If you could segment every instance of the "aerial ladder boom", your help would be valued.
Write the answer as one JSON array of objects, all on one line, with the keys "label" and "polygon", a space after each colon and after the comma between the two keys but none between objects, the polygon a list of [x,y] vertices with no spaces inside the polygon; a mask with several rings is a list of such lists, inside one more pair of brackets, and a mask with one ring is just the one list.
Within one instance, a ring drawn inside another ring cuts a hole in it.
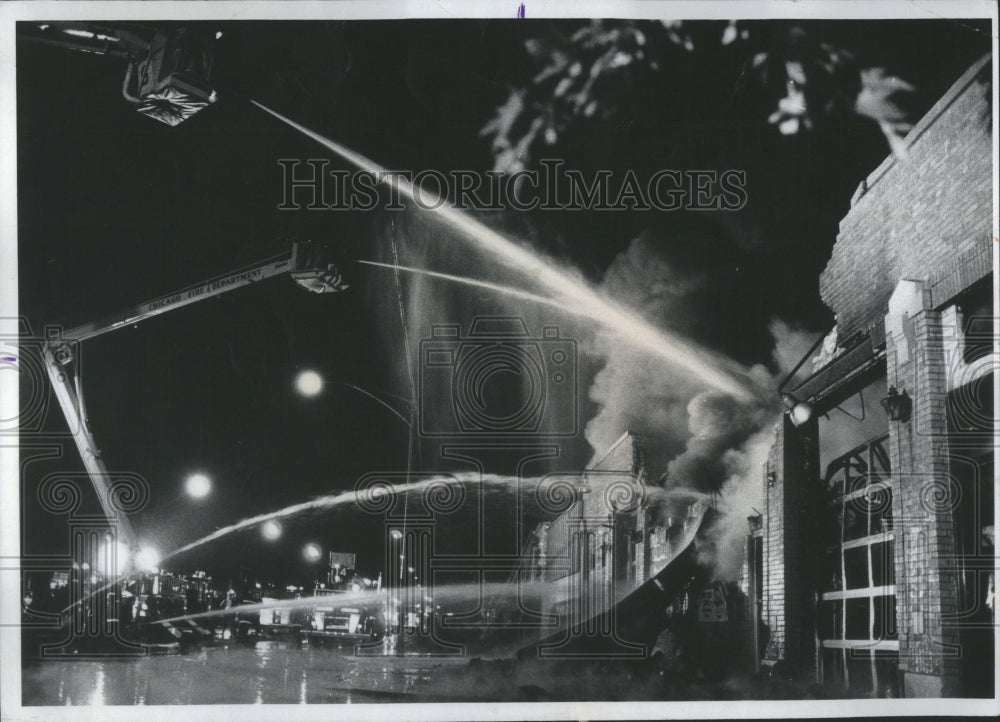
[{"label": "aerial ladder boom", "polygon": [[128,326],[136,324],[151,317],[269,278],[287,273],[299,284],[311,291],[320,293],[343,290],[347,288],[334,265],[323,263],[321,250],[308,243],[296,242],[288,253],[179,290],[140,304],[132,308],[95,322],[85,324],[64,332],[60,338],[66,343],[79,342]]},{"label": "aerial ladder boom", "polygon": [[293,243],[290,252],[151,300],[97,322],[88,323],[69,330],[47,340],[42,349],[43,361],[55,394],[106,516],[115,527],[120,540],[134,550],[137,546],[137,538],[128,518],[116,509],[109,495],[112,482],[90,429],[84,403],[79,366],[76,361],[76,345],[84,341],[121,328],[134,325],[149,318],[276,276],[287,274],[300,285],[310,291],[318,293],[340,292],[348,287],[335,266],[324,259],[321,247],[307,242]]}]

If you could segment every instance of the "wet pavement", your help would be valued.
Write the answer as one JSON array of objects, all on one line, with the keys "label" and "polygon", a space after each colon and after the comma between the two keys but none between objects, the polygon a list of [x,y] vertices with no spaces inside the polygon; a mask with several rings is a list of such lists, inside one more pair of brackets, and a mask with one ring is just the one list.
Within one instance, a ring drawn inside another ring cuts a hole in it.
[{"label": "wet pavement", "polygon": [[317,703],[339,703],[388,701],[387,696],[449,693],[438,684],[445,678],[454,697],[475,695],[475,675],[468,675],[469,659],[357,657],[350,650],[304,646],[289,641],[259,641],[253,644],[218,644],[180,652],[151,654],[140,658],[35,660],[25,664],[23,671],[23,704],[28,705],[75,705]]},{"label": "wet pavement", "polygon": [[822,691],[803,685],[760,676],[708,681],[665,671],[652,660],[528,660],[416,656],[357,656],[351,648],[302,645],[294,640],[261,640],[249,643],[221,641],[133,658],[83,659],[76,657],[25,660],[22,672],[23,705],[315,704],[334,703],[561,701],[797,699],[827,697]]},{"label": "wet pavement", "polygon": [[664,690],[661,676],[646,665],[531,660],[518,663],[511,659],[418,656],[357,656],[351,648],[302,645],[290,640],[261,640],[250,643],[217,642],[200,646],[133,658],[87,659],[77,658],[35,659],[24,662],[22,688],[24,705],[253,704],[476,701],[540,701],[585,699],[661,699]]}]

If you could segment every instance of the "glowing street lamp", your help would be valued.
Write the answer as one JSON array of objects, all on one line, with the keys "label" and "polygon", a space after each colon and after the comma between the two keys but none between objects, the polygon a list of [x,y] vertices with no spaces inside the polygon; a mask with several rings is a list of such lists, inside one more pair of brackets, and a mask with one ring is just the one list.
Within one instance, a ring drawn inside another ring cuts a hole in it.
[{"label": "glowing street lamp", "polygon": [[261,530],[262,536],[269,541],[273,541],[279,538],[283,532],[280,524],[274,520],[270,520],[263,524]]},{"label": "glowing street lamp", "polygon": [[402,543],[403,533],[398,529],[392,529],[390,532],[391,539],[399,543],[400,550],[399,561],[399,579],[402,584],[404,572],[403,568],[405,564],[405,549]]},{"label": "glowing street lamp", "polygon": [[140,549],[135,558],[136,565],[141,571],[156,572],[160,559],[160,554],[155,548],[148,546]]},{"label": "glowing street lamp", "polygon": [[116,539],[112,534],[108,533],[99,548],[99,556],[97,562],[97,569],[106,576],[118,576],[124,572],[130,560],[130,551],[128,546],[125,542]]},{"label": "glowing street lamp", "polygon": [[303,555],[308,562],[315,562],[319,561],[322,555],[322,551],[318,545],[311,543],[305,545],[303,551]]},{"label": "glowing street lamp", "polygon": [[297,392],[304,397],[314,397],[322,391],[324,383],[323,377],[314,370],[308,369],[300,372],[295,379],[295,387]]},{"label": "glowing street lamp", "polygon": [[204,498],[210,493],[212,484],[210,478],[206,475],[202,473],[196,473],[189,476],[186,481],[185,489],[188,495],[196,499]]}]

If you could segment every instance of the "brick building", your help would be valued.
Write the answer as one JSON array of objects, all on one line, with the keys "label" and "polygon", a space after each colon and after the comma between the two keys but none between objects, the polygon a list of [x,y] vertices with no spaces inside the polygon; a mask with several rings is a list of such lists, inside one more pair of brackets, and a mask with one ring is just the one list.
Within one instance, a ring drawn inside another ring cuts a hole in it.
[{"label": "brick building", "polygon": [[765,504],[760,518],[751,519],[745,570],[763,633],[756,641],[756,659],[767,665],[784,661],[788,667],[859,696],[993,696],[993,623],[994,513],[993,376],[997,366],[993,343],[991,57],[984,57],[970,68],[908,134],[906,158],[888,157],[857,189],[818,287],[823,300],[836,316],[836,327],[803,361],[805,370],[778,388],[789,410],[778,428],[763,477]]},{"label": "brick building", "polygon": [[[710,505],[688,493],[670,494],[657,484],[650,484],[642,441],[628,431],[582,473],[552,474],[540,486],[540,501],[549,498],[558,516],[537,526],[524,553],[525,567],[518,573],[542,592],[526,605],[553,618],[560,630],[541,628],[541,639],[548,639],[552,654],[574,654],[583,649],[618,656],[643,656],[649,652],[640,645],[651,643],[663,625],[663,611],[675,596],[701,590],[692,580],[697,575],[693,542]],[[631,603],[622,608],[615,607],[632,594]],[[647,594],[634,595],[646,584]],[[669,581],[664,573],[669,566],[672,572]],[[589,620],[589,628],[576,628]],[[674,564],[683,554],[684,564]],[[659,584],[647,584],[659,576]]]},{"label": "brick building", "polygon": [[641,542],[645,519],[640,506],[647,478],[642,447],[635,435],[624,434],[608,451],[582,474],[555,475],[546,480],[544,487],[560,504],[559,515],[551,521],[540,523],[531,538],[532,579],[546,582],[546,593],[540,603],[543,612],[551,613],[568,622],[570,615],[589,617],[610,606],[644,581],[645,556]]}]

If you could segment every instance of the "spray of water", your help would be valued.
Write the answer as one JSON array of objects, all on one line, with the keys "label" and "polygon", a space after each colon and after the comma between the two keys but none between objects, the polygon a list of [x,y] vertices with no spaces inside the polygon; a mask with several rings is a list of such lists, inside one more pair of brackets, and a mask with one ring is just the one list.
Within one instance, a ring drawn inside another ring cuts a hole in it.
[{"label": "spray of water", "polygon": [[451,282],[492,291],[524,300],[554,307],[570,314],[584,315],[585,312],[566,303],[503,285],[456,275],[411,267],[364,260],[358,260],[360,264],[396,270],[407,273],[445,280]]},{"label": "spray of water", "polygon": [[[299,609],[313,607],[347,606],[389,602],[390,589],[384,589],[382,595],[372,591],[350,592],[257,602],[177,616],[157,621],[162,624],[173,623],[196,619],[219,617],[239,613],[284,608]],[[546,582],[530,582],[525,580],[518,584],[510,584],[502,582],[490,582],[440,585],[425,589],[425,593],[432,596],[434,603],[443,606],[447,604],[453,605],[463,602],[492,600],[515,597],[519,593],[542,592],[552,586]]]},{"label": "spray of water", "polygon": [[[339,492],[267,513],[244,519],[188,544],[165,555],[161,561],[227,536],[263,524],[272,519],[283,519],[307,513],[332,509],[355,503],[359,496],[354,492]],[[413,482],[393,486],[391,493],[400,494],[424,490],[436,484],[465,484],[474,483],[478,486],[502,490],[511,493],[535,494],[544,478],[530,477],[520,477],[466,473],[449,477],[437,476]],[[648,486],[643,488],[643,493],[647,501],[687,504],[694,502],[706,502],[710,500],[710,495],[687,488],[667,488]],[[127,574],[117,572],[104,584],[64,608],[62,614],[98,595],[115,587]],[[376,503],[380,495],[390,493],[389,489],[378,487],[371,490],[369,499]],[[501,593],[505,586],[499,586],[493,593]],[[341,594],[338,599],[348,599]],[[269,603],[268,609],[276,605]]]},{"label": "spray of water", "polygon": [[[400,495],[426,490],[436,485],[472,485],[483,490],[491,489],[515,493],[534,495],[547,478],[509,476],[469,472],[450,476],[436,476],[394,485],[390,487],[375,486],[361,493],[370,503],[378,504],[387,494]],[[163,556],[161,562],[224,537],[261,525],[269,521],[329,510],[352,505],[358,502],[359,494],[353,490],[337,492],[270,512],[246,518],[187,544]],[[688,489],[665,489],[653,486],[645,486],[642,491],[647,500],[681,501],[708,498],[704,494]]]},{"label": "spray of water", "polygon": [[[359,494],[352,490],[330,494],[304,502],[288,506],[281,509],[247,518],[225,527],[223,527],[208,535],[183,546],[163,556],[164,560],[240,531],[271,521],[304,514],[330,510],[358,502]],[[376,504],[385,496],[391,494],[405,494],[409,492],[423,490],[436,483],[453,484],[460,480],[456,477],[439,476],[407,483],[393,485],[391,488],[376,486],[365,492],[369,500]],[[484,477],[485,482],[492,477]]]},{"label": "spray of water", "polygon": [[[499,582],[481,582],[441,585],[430,585],[423,591],[432,598],[435,605],[442,606],[475,602],[477,610],[488,604],[511,602],[519,604],[524,594],[530,595],[535,593],[552,594],[555,589],[551,581],[533,581],[519,576],[515,581]],[[380,593],[367,590],[276,600],[249,603],[226,608],[186,614],[158,621],[163,624],[279,608],[300,609],[321,606],[358,606],[375,603],[387,605],[393,603],[392,594],[403,592],[398,588],[394,590],[388,587]],[[704,503],[697,503],[691,510],[694,514],[695,523],[686,524],[682,536],[675,541],[674,557],[691,544],[700,527],[708,505]],[[626,587],[615,591],[619,601],[633,591]],[[569,590],[569,579],[563,580],[564,592]],[[665,497],[674,496],[668,492]]]},{"label": "spray of water", "polygon": [[[688,341],[652,326],[633,313],[616,306],[579,280],[571,277],[550,265],[536,253],[522,247],[438,197],[426,207],[444,222],[518,272],[555,293],[582,314],[624,338],[634,346],[682,369],[712,388],[729,394],[748,403],[756,397],[754,384],[734,363],[725,361]],[[257,106],[338,155],[360,169],[374,175],[379,182],[393,181],[401,194],[412,201],[416,199],[414,184],[396,174],[391,174],[372,160],[335,142],[257,102],[251,101]],[[421,200],[425,199],[426,190],[421,189]]]},{"label": "spray of water", "polygon": [[[168,559],[235,533],[263,524],[270,520],[283,519],[312,512],[330,510],[357,502],[358,496],[353,492],[339,492],[271,512],[244,519],[185,545],[161,557],[161,564]],[[392,486],[392,493],[404,493],[425,489],[436,483],[456,483],[462,480],[446,477],[436,477],[419,481]],[[104,584],[64,608],[62,614],[107,590],[114,588],[128,573],[122,572],[116,574]],[[387,489],[376,487],[370,491],[369,500],[377,504],[380,496],[390,493]],[[500,477],[483,477],[485,483],[494,485],[509,484],[511,480]]]}]

